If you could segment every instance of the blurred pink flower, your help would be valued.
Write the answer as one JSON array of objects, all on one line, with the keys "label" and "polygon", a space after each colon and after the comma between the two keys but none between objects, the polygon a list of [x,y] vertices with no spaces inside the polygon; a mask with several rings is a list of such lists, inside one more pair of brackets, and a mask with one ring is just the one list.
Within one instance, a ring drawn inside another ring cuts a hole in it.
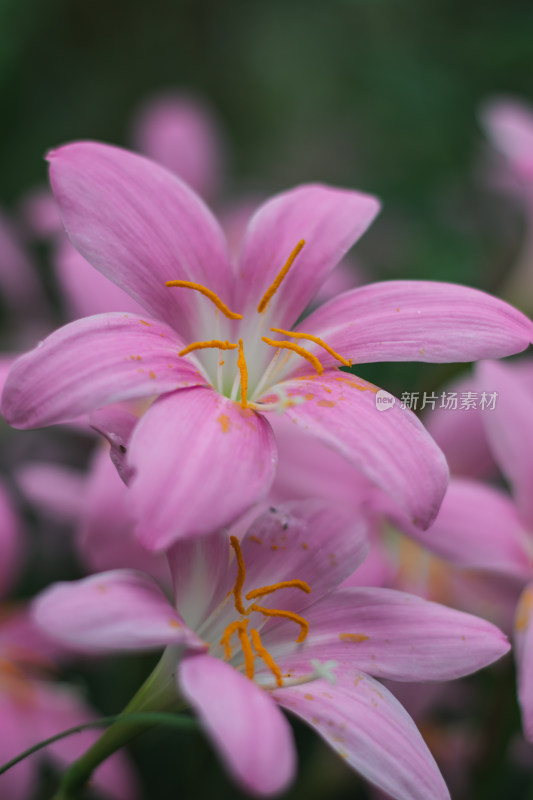
[{"label": "blurred pink flower", "polygon": [[[65,685],[51,680],[58,658],[65,657],[56,642],[49,639],[36,626],[25,610],[11,603],[0,605],[0,765],[5,763],[40,741],[71,727],[88,722],[95,718],[95,714],[76,693]],[[44,759],[49,759],[57,766],[63,767],[89,747],[98,737],[98,731],[86,731],[73,737],[61,740],[26,759],[0,776],[0,795],[7,800],[27,800],[39,778],[39,767]],[[8,587],[17,575],[20,562],[20,531],[16,513],[4,488],[0,486],[0,589],[3,600]],[[102,766],[95,774],[95,786],[100,794],[119,800],[134,800],[137,794],[131,769],[122,754]]]},{"label": "blurred pink flower", "polygon": [[[358,566],[366,551],[364,526],[355,517],[313,501],[270,509],[253,523],[241,542],[222,533],[178,543],[168,554],[175,590],[175,608],[150,578],[123,569],[48,588],[34,604],[35,618],[47,633],[84,651],[111,652],[170,646],[163,658],[182,695],[195,710],[228,769],[247,790],[259,795],[271,795],[285,788],[295,773],[295,760],[291,732],[276,703],[306,721],[358,772],[399,800],[424,800],[449,797],[436,766],[413,722],[389,691],[370,676],[402,681],[445,680],[467,674],[494,661],[509,649],[504,636],[488,622],[393,590],[337,588]],[[228,561],[229,543],[236,557]]]},{"label": "blurred pink flower", "polygon": [[[238,271],[231,265],[222,231],[202,201],[176,177],[144,158],[97,142],[66,145],[50,155],[52,185],[70,237],[83,256],[148,310],[148,320],[131,313],[104,314],[72,323],[52,335],[14,365],[4,389],[3,413],[12,425],[23,428],[54,424],[115,402],[159,396],[134,428],[131,442],[120,446],[128,452],[133,510],[139,520],[139,537],[147,547],[163,549],[179,536],[204,533],[235,518],[267,492],[274,475],[276,453],[273,432],[263,413],[284,411],[287,418],[335,448],[405,507],[414,524],[427,526],[437,512],[448,479],[442,457],[413,414],[397,406],[385,414],[376,414],[373,386],[335,368],[353,361],[415,360],[430,361],[469,360],[518,352],[530,343],[533,324],[504,302],[467,287],[426,282],[386,282],[344,293],[313,312],[294,332],[290,330],[337,262],[366,229],[378,210],[378,203],[367,195],[315,185],[302,186],[273,198],[258,210],[248,227]],[[188,454],[187,471],[182,470],[184,452]],[[308,360],[318,374],[309,374]]]},{"label": "blurred pink flower", "polygon": [[533,310],[533,107],[520,99],[509,97],[499,97],[488,102],[481,108],[481,120],[491,143],[502,157],[493,170],[496,174],[496,185],[512,195],[523,205],[525,216],[524,236],[517,262],[513,264],[502,289],[502,295],[523,308]]}]

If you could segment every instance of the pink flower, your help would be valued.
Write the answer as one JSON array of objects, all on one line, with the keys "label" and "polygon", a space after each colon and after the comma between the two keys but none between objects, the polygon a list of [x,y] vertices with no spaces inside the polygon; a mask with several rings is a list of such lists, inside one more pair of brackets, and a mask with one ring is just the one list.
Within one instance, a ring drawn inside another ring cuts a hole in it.
[{"label": "pink flower", "polygon": [[283,411],[288,419],[337,450],[398,501],[417,525],[427,526],[436,514],[446,486],[446,467],[441,455],[413,414],[397,406],[384,415],[375,413],[375,386],[336,369],[342,363],[390,360],[449,361],[503,355],[523,349],[530,343],[533,325],[526,317],[498,299],[466,287],[425,282],[393,282],[371,285],[342,294],[312,313],[300,327],[290,330],[335,265],[368,226],[379,208],[375,199],[359,193],[309,184],[279,195],[260,208],[248,226],[238,267],[232,266],[221,229],[201,200],[177,178],[141,156],[98,143],[75,143],[50,154],[52,186],[70,238],[83,256],[148,310],[147,318],[131,313],[103,314],[74,322],[57,331],[14,365],[3,394],[3,414],[14,427],[25,428],[54,424],[123,400],[158,397],[134,428],[131,440],[119,446],[128,450],[125,470],[134,475],[129,488],[141,542],[152,549],[164,548],[183,535],[204,534],[236,517],[267,491],[275,473],[276,447],[266,414]]},{"label": "pink flower", "polygon": [[[0,717],[2,721],[0,732],[0,765],[5,763],[37,743],[68,728],[88,722],[95,718],[95,714],[75,692],[66,686],[51,680],[56,661],[61,654],[56,643],[52,641],[38,629],[25,610],[10,603],[0,607]],[[27,759],[0,776],[0,795],[7,800],[27,800],[39,778],[39,768],[44,760],[51,760],[54,765],[62,768],[91,745],[98,736],[97,731],[86,731],[77,736],[59,741]],[[5,490],[0,486],[0,588],[3,596],[18,570],[20,554],[20,532],[17,517]],[[95,774],[95,785],[100,793],[118,800],[133,800],[137,795],[131,770],[124,757],[120,756],[105,764]]]},{"label": "pink flower", "polygon": [[[498,394],[494,410],[477,413],[476,430],[484,445],[476,445],[476,452],[489,447],[493,457],[511,487],[512,495],[500,488],[468,477],[453,478],[434,525],[426,532],[417,531],[417,538],[434,551],[458,566],[471,570],[477,570],[491,590],[493,603],[498,602],[505,609],[523,589],[515,617],[515,653],[518,675],[518,689],[525,733],[528,739],[533,740],[533,626],[531,616],[533,605],[532,531],[533,527],[533,461],[530,443],[533,436],[533,362],[529,361],[512,363],[484,362],[478,366],[475,380],[471,380],[469,388],[480,392],[489,390]],[[446,435],[455,449],[457,439],[453,424],[453,412],[449,412],[452,417],[446,429]],[[446,436],[440,441],[446,452]],[[441,433],[444,429],[439,421]]]},{"label": "pink flower", "polygon": [[[167,677],[175,674],[180,694],[196,712],[228,769],[247,790],[263,796],[285,789],[296,771],[291,732],[277,705],[304,719],[356,770],[395,798],[411,800],[449,797],[442,778],[414,723],[393,696],[371,676],[403,681],[444,680],[467,674],[497,659],[509,649],[501,632],[485,621],[393,590],[336,588],[359,565],[366,551],[364,527],[346,514],[311,501],[270,510],[255,521],[241,542],[222,533],[177,543],[168,554],[176,593],[174,608],[152,580],[140,573],[119,570],[48,588],[35,603],[35,619],[46,632],[85,651],[111,652],[169,646],[163,658]],[[235,558],[227,562],[232,548]]]}]

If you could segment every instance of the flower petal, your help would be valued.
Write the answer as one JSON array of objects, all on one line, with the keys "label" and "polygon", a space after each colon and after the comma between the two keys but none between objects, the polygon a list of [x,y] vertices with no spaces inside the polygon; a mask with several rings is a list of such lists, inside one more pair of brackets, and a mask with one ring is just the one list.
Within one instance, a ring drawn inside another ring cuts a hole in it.
[{"label": "flower petal", "polygon": [[311,672],[310,659],[336,659],[342,665],[367,672],[381,678],[404,681],[448,680],[469,674],[488,665],[510,650],[509,642],[501,631],[485,620],[409,594],[390,589],[354,588],[349,587],[332,593],[305,611],[305,616],[309,624],[309,633],[302,647],[294,644],[294,628],[284,621],[264,637],[264,643],[283,670],[295,674]]},{"label": "flower petal", "polygon": [[[525,316],[505,302],[478,290],[453,284],[424,281],[389,281],[364,286],[333,299],[315,311],[297,327],[321,338],[340,355],[357,363],[391,361],[459,362],[510,355],[526,348],[533,339],[533,323]],[[338,365],[337,361],[322,349],[314,345],[308,349],[317,354],[325,367]]]},{"label": "flower petal", "polygon": [[73,319],[103,313],[121,311],[143,314],[143,308],[124,291],[109,280],[90,264],[74,247],[66,237],[62,237],[56,248],[53,259],[59,285],[66,301],[68,318]]},{"label": "flower petal", "polygon": [[397,800],[449,800],[449,794],[436,764],[413,721],[402,706],[384,686],[363,674],[351,673],[340,675],[338,670],[336,684],[332,686],[323,681],[274,691],[273,696],[282,706],[308,723],[357,772]]},{"label": "flower petal", "polygon": [[511,97],[502,97],[494,99],[485,105],[482,110],[481,119],[493,143],[508,160],[520,178],[527,180],[533,180],[533,113],[531,107],[524,103]]},{"label": "flower petal", "polygon": [[166,288],[165,280],[184,279],[200,283],[219,295],[225,303],[230,303],[232,272],[223,233],[211,213],[197,195],[178,178],[154,162],[119,148],[94,142],[76,142],[49,153],[51,183],[63,221],[73,244],[90,263],[123,289],[152,314],[178,329],[187,339],[207,337],[191,335],[198,330],[198,317],[207,312],[215,319],[209,300],[187,290]]},{"label": "flower petal", "polygon": [[427,531],[421,531],[412,526],[400,525],[401,529],[433,552],[461,567],[494,571],[523,579],[529,577],[532,571],[528,537],[514,504],[505,493],[494,487],[465,479],[452,478],[435,522]]},{"label": "flower petal", "polygon": [[127,409],[119,405],[112,405],[97,410],[90,415],[90,424],[92,428],[106,438],[110,446],[110,458],[124,484],[128,485],[133,475],[133,470],[128,462],[127,457],[130,440],[135,427],[139,419]]},{"label": "flower petal", "polygon": [[130,462],[136,473],[130,485],[132,507],[139,521],[138,534],[142,543],[150,549],[164,549],[182,537],[207,534],[226,525],[268,492],[274,475],[276,460],[275,441],[269,424],[264,418],[250,409],[245,409],[210,389],[198,388],[176,392],[158,399],[146,413],[135,430],[130,446]]},{"label": "flower petal", "polygon": [[195,709],[226,766],[236,779],[247,791],[259,796],[266,796],[280,792],[288,786],[296,771],[294,743],[290,726],[269,695],[226,663],[206,655],[195,655],[183,659],[179,667],[178,678],[180,691]]},{"label": "flower petal", "polygon": [[169,92],[152,98],[141,107],[134,122],[135,140],[135,148],[179,176],[201,196],[207,198],[213,196],[220,181],[222,150],[221,137],[209,108],[197,97],[176,92]]},{"label": "flower petal", "polygon": [[379,210],[379,202],[371,196],[357,192],[310,184],[301,186],[273,197],[259,209],[250,222],[244,241],[237,290],[237,310],[243,313],[245,308],[255,309],[300,240],[305,240],[305,246],[297,257],[283,281],[282,286],[270,301],[267,315],[276,321],[270,323],[283,328],[291,327],[333,269],[345,254],[366,230]]},{"label": "flower petal", "polygon": [[169,644],[185,644],[192,647],[204,647],[200,639],[185,626],[181,618],[170,604],[161,590],[150,577],[128,570],[115,570],[76,581],[57,583],[46,590],[34,601],[33,610],[35,621],[47,634],[75,648],[88,652],[92,651],[105,652],[154,649]]},{"label": "flower petal", "polygon": [[516,614],[514,626],[515,655],[518,675],[518,695],[520,703],[524,733],[527,739],[533,742],[533,626],[532,622],[533,600],[533,583],[530,583],[524,590],[520,598]]},{"label": "flower petal", "polygon": [[0,483],[0,597],[5,596],[18,575],[19,568],[24,548],[24,542],[20,523],[7,489]]},{"label": "flower petal", "polygon": [[497,393],[495,408],[485,412],[483,419],[491,448],[501,469],[511,483],[515,500],[520,513],[526,525],[533,525],[533,452],[530,444],[533,440],[533,393],[527,380],[509,364],[490,362],[485,362],[477,367],[480,383]]},{"label": "flower petal", "polygon": [[[416,526],[428,527],[435,517],[445,492],[448,478],[447,466],[443,455],[414,414],[406,408],[402,409],[398,401],[382,413],[376,409],[377,387],[353,375],[334,370],[321,376],[313,375],[284,382],[279,388],[290,398],[285,415],[310,435],[315,436],[340,453],[374,483],[395,499],[407,512]],[[265,403],[273,397],[263,397]]]},{"label": "flower petal", "polygon": [[261,606],[285,609],[298,612],[313,604],[338,585],[362,563],[368,551],[365,519],[362,513],[338,509],[327,503],[309,498],[304,501],[297,501],[270,508],[253,523],[241,543],[246,569],[246,579],[243,592],[283,581],[297,579],[305,581],[312,589],[309,595],[298,589],[285,589],[281,592],[266,596],[257,601]]},{"label": "flower petal", "polygon": [[94,455],[83,491],[84,505],[78,518],[77,545],[82,557],[90,572],[100,572],[120,568],[137,569],[152,576],[164,587],[170,586],[170,575],[164,555],[149,552],[141,546],[134,533],[135,525],[131,512],[129,491],[120,479],[105,449],[99,447]]},{"label": "flower petal", "polygon": [[175,604],[187,625],[196,630],[226,595],[228,590],[219,588],[225,583],[228,572],[230,548],[229,539],[226,529],[201,537],[193,537],[180,540],[166,552],[174,587]]},{"label": "flower petal", "polygon": [[118,313],[98,315],[70,323],[52,334],[29,353],[21,357],[14,365],[7,379],[2,399],[2,412],[10,424],[17,428],[39,427],[69,420],[104,405],[130,399],[157,395],[186,385],[205,384],[205,380],[191,362],[178,356],[182,344],[172,329],[162,323],[143,320],[135,315]]},{"label": "flower petal", "polygon": [[16,473],[17,483],[25,496],[41,512],[43,511],[55,521],[71,523],[78,520],[84,506],[83,492],[85,481],[85,476],[80,470],[49,462],[34,462],[24,464]]},{"label": "flower petal", "polygon": [[[452,475],[474,478],[493,477],[497,472],[497,467],[490,449],[483,421],[485,412],[478,405],[480,391],[487,391],[491,388],[478,385],[473,375],[470,373],[446,385],[434,407],[428,405],[428,411],[423,420],[428,431],[445,455]],[[464,399],[469,396],[475,398],[475,408]]]}]

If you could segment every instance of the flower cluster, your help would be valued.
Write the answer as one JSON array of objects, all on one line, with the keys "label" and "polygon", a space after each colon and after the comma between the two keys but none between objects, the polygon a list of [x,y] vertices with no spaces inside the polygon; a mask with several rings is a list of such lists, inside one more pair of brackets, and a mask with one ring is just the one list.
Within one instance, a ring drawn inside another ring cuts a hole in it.
[{"label": "flower cluster", "polygon": [[[40,739],[90,718],[82,703],[46,675],[49,661],[121,652],[162,651],[160,662],[117,721],[100,739],[86,731],[88,751],[64,738],[51,753],[68,766],[58,797],[75,797],[96,768],[97,787],[126,800],[135,797],[129,765],[111,755],[139,729],[136,713],[170,711],[196,715],[233,779],[252,795],[267,796],[284,791],[297,774],[290,716],[300,717],[358,773],[397,800],[444,800],[450,795],[435,760],[412,718],[382,681],[437,683],[467,675],[501,658],[510,648],[497,614],[490,622],[480,594],[467,600],[463,569],[476,569],[483,580],[508,578],[522,591],[514,630],[526,736],[533,739],[531,547],[525,530],[533,521],[531,452],[523,444],[533,420],[530,365],[510,366],[490,361],[524,351],[533,340],[533,322],[508,303],[470,287],[436,282],[393,280],[330,292],[335,268],[376,217],[379,201],[364,193],[317,184],[304,184],[262,203],[246,222],[238,250],[202,199],[180,176],[204,193],[216,183],[212,137],[194,103],[178,104],[166,97],[139,138],[157,160],[95,141],[67,144],[48,154],[53,197],[70,242],[62,241],[57,218],[46,216],[72,318],[8,366],[2,397],[2,415],[14,428],[31,429],[61,424],[96,444],[87,474],[42,461],[17,468],[19,488],[47,517],[76,525],[78,554],[88,576],[47,586],[34,600],[24,636],[8,621],[0,635],[0,698],[17,734],[1,751],[5,761]],[[398,400],[356,373],[358,365],[383,361],[478,362],[475,381],[421,394],[433,437],[414,413],[419,393],[405,393]],[[514,498],[479,481],[481,453],[490,451],[514,489]],[[33,775],[20,765],[0,776],[0,786],[14,800],[22,800]],[[181,138],[187,124],[205,155],[192,148],[182,164],[170,159],[172,137]],[[453,458],[467,440],[477,472],[460,477]],[[6,534],[0,567],[6,574],[21,537]],[[416,557],[439,579],[422,587],[410,570]],[[50,197],[31,204],[36,221],[50,211]]]}]

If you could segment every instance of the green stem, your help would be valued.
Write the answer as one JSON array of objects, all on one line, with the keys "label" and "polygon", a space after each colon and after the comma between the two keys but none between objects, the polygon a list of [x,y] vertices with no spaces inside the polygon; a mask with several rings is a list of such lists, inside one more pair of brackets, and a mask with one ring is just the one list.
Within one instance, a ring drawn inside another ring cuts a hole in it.
[{"label": "green stem", "polygon": [[[0,776],[34,753],[62,739],[83,731],[99,727],[105,727],[116,722],[126,722],[120,713],[119,715],[105,717],[72,727],[36,744],[4,764],[0,768]],[[196,728],[198,724],[196,718],[183,716],[173,713],[157,713],[141,713],[128,715],[128,723],[137,722],[155,725],[161,724],[176,727],[191,727]]]},{"label": "green stem", "polygon": [[107,758],[136,736],[154,727],[157,723],[154,719],[136,720],[137,712],[181,711],[187,706],[178,696],[172,668],[176,665],[176,655],[172,648],[168,648],[156,668],[123,711],[117,720],[84,755],[72,764],[64,774],[54,800],[76,800],[94,771]]}]

